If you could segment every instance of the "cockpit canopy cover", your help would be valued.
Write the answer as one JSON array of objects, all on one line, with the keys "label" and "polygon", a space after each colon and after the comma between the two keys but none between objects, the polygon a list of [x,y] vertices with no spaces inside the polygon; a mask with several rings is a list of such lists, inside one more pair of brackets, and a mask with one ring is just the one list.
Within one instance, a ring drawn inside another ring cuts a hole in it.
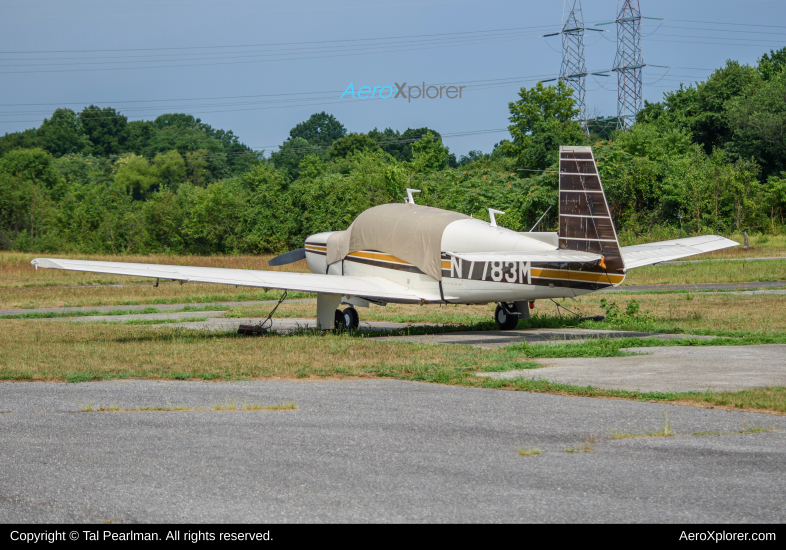
[{"label": "cockpit canopy cover", "polygon": [[417,267],[426,274],[438,281],[442,281],[441,252],[441,243],[444,230],[451,222],[471,218],[463,214],[420,205],[399,203],[382,205],[370,208],[359,215],[348,229],[330,235],[327,241],[327,265],[344,259],[350,253],[365,250],[373,250],[390,254]]}]

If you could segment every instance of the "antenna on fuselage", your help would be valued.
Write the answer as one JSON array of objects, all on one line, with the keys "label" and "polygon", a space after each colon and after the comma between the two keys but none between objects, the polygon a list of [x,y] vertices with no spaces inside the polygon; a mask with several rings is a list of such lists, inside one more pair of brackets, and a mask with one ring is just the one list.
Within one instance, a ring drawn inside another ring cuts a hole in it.
[{"label": "antenna on fuselage", "polygon": [[488,210],[490,218],[490,223],[491,227],[497,227],[496,219],[495,218],[495,214],[505,214],[505,212],[489,208]]},{"label": "antenna on fuselage", "polygon": [[421,190],[406,188],[407,193],[407,197],[408,197],[406,202],[410,204],[415,204],[414,197],[413,199],[412,193],[419,193],[422,191]]},{"label": "antenna on fuselage", "polygon": [[536,223],[530,230],[530,232],[533,232],[535,229],[540,223],[548,213],[552,207],[553,206],[549,206],[547,210],[544,213],[539,219]]}]

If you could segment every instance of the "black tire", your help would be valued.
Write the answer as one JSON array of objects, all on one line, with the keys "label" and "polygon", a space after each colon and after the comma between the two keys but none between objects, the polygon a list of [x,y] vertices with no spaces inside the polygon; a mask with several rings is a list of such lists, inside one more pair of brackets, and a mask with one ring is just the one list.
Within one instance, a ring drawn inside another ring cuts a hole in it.
[{"label": "black tire", "polygon": [[342,331],[346,329],[345,318],[344,313],[340,310],[336,309],[335,314],[334,329],[337,331]]},{"label": "black tire", "polygon": [[[506,311],[499,305],[497,305],[494,316],[496,322],[500,330],[508,330],[515,329],[518,323],[519,316],[515,315],[508,315]],[[508,312],[516,313],[517,309],[514,304],[506,304]]]},{"label": "black tire", "polygon": [[355,308],[351,307],[347,307],[343,312],[345,324],[346,329],[350,330],[354,330],[359,328],[359,316]]}]

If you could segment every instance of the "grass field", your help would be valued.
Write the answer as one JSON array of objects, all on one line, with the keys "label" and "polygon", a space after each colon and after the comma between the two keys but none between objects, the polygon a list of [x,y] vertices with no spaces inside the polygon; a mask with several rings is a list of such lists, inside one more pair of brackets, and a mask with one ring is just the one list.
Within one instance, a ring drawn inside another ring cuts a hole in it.
[{"label": "grass field", "polygon": [[[550,356],[572,349],[587,356],[607,356],[619,353],[619,347],[608,341],[570,346],[517,346],[495,350],[485,350],[464,346],[448,346],[372,341],[352,335],[314,334],[244,338],[234,333],[208,333],[183,329],[120,325],[88,325],[43,321],[5,320],[0,335],[0,380],[64,381],[75,382],[125,378],[223,380],[254,379],[318,379],[326,377],[383,377],[415,381],[599,398],[616,398],[757,410],[786,415],[786,387],[729,392],[646,393],[575,386],[538,380],[495,380],[474,376],[478,371],[538,368],[531,357]],[[652,344],[642,339],[640,344]]]},{"label": "grass field", "polygon": [[[733,335],[771,335],[786,334],[786,295],[741,295],[719,292],[715,293],[663,293],[636,295],[592,294],[573,300],[558,300],[557,303],[582,317],[605,315],[607,310],[600,303],[605,300],[608,307],[619,311],[619,318],[613,322],[576,322],[574,316],[564,309],[559,310],[552,301],[537,301],[532,320],[520,322],[519,328],[537,327],[582,326],[589,328],[609,328],[724,336]],[[468,325],[492,322],[495,304],[477,305],[435,305],[425,306],[390,304],[384,307],[373,305],[369,308],[357,308],[362,321],[386,321],[404,323],[425,323]],[[277,317],[310,318],[315,316],[315,305],[311,303],[284,303],[276,311]],[[267,317],[272,306],[240,306],[227,310],[226,317]],[[639,311],[628,316],[629,304],[638,304]]]},{"label": "grass field", "polygon": [[[265,292],[259,289],[209,284],[180,284],[164,281],[156,288],[149,279],[42,269],[36,271],[30,263],[33,258],[57,255],[4,252],[0,254],[0,309],[19,308],[194,303],[277,299],[281,293],[277,291]],[[733,261],[665,266],[652,266],[630,270],[623,285],[681,284],[762,281],[786,281],[786,260],[748,262]],[[177,256],[157,255],[145,256],[121,255],[113,256],[68,254],[58,256],[80,259],[213,267],[307,272],[305,261],[270,269],[266,262],[271,256]],[[756,244],[761,237],[750,238],[755,247],[746,251],[739,247],[706,255],[697,256],[693,259],[786,256],[786,236],[770,237],[763,244]],[[290,294],[290,297],[302,297],[306,294]],[[119,287],[107,286],[113,284],[125,285]]]},{"label": "grass field", "polygon": [[[684,260],[713,259],[745,258],[764,257],[786,257],[786,235],[763,235],[749,236],[749,249],[744,248],[744,239],[742,234],[735,234],[727,237],[741,245],[714,252],[687,258]],[[658,238],[652,239],[643,236],[637,239],[628,239],[620,242],[621,246],[627,246],[641,244],[659,240]]]},{"label": "grass field", "polygon": [[[681,404],[763,410],[780,414],[786,413],[786,388],[774,388],[723,393],[651,394],[571,386],[536,380],[494,380],[475,377],[476,372],[539,368],[533,358],[566,356],[609,357],[625,354],[620,348],[655,344],[652,340],[631,339],[564,345],[517,346],[499,350],[483,350],[462,346],[440,346],[370,341],[356,334],[302,334],[245,339],[233,333],[207,333],[171,327],[150,327],[145,320],[130,325],[21,320],[0,320],[0,380],[78,381],[120,378],[185,379],[217,380],[342,377],[383,377],[459,385],[593,397],[665,401]],[[582,321],[548,301],[538,301],[532,320],[520,322],[519,328],[573,326],[697,334],[731,337],[720,341],[683,342],[696,345],[786,342],[786,295],[748,295],[680,292],[627,295],[595,294],[558,303],[580,316],[608,315],[605,322]],[[55,270],[33,270],[29,260],[40,255],[0,253],[0,308],[20,308],[143,304],[198,303],[278,299],[280,292],[217,285],[163,283],[157,288],[143,279],[85,274]],[[625,284],[662,284],[786,280],[786,260],[751,262],[716,262],[643,268],[631,272]],[[435,306],[393,305],[360,309],[362,321],[422,322],[451,325],[441,330],[490,329],[494,306]],[[67,255],[79,259],[265,269],[267,257],[89,256]],[[772,237],[760,245],[752,238],[753,250],[711,256],[724,258],[786,255],[786,238]],[[314,318],[315,304],[283,303],[276,316]],[[228,308],[227,317],[266,317],[271,306]],[[289,271],[305,271],[304,261],[283,268]]]}]

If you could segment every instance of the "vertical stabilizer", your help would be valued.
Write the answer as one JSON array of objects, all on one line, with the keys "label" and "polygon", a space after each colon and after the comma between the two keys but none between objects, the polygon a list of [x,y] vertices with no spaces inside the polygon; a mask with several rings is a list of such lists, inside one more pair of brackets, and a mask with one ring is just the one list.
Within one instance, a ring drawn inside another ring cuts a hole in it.
[{"label": "vertical stabilizer", "polygon": [[560,146],[559,201],[559,248],[600,254],[604,257],[600,267],[608,274],[624,274],[625,268],[616,233],[591,147],[585,146]]}]

